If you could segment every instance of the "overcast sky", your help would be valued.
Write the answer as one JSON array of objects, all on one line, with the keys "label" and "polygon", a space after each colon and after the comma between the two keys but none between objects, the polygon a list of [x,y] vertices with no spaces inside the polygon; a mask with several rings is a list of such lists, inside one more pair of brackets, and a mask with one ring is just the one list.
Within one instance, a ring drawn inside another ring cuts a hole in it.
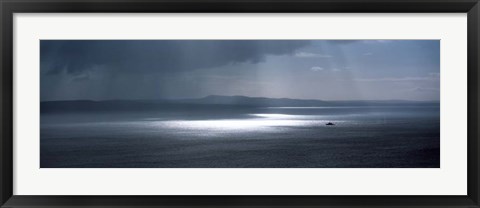
[{"label": "overcast sky", "polygon": [[119,99],[195,98],[210,95],[239,95],[261,97],[333,100],[389,100],[393,99],[412,100],[439,100],[440,44],[439,40],[416,40],[412,41],[392,40],[360,40],[354,41],[314,40],[144,40],[41,40],[41,101],[84,99],[96,100]]}]

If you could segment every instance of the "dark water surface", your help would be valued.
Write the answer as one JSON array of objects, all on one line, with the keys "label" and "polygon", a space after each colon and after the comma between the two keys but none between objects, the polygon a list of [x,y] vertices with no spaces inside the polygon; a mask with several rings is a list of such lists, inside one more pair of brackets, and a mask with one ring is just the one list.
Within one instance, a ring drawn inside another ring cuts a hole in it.
[{"label": "dark water surface", "polygon": [[[398,168],[402,167],[415,168],[438,168],[440,164],[440,117],[439,106],[405,106],[333,107],[304,108],[284,107],[269,108],[263,107],[237,107],[225,106],[195,107],[136,112],[41,113],[41,168]],[[334,122],[335,126],[326,126],[327,122]]]}]

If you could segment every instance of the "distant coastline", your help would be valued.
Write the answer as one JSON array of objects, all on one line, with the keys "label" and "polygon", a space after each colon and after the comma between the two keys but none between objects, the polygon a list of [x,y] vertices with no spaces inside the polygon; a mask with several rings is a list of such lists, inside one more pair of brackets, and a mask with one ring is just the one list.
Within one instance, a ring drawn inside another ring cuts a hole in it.
[{"label": "distant coastline", "polygon": [[196,106],[210,107],[214,106],[237,107],[321,107],[344,106],[394,106],[399,105],[403,106],[407,105],[418,106],[435,106],[439,105],[439,101],[420,101],[398,100],[363,100],[341,101],[329,101],[309,99],[272,98],[260,97],[210,95],[202,98],[182,99],[169,99],[147,100],[105,100],[101,101],[85,100],[74,100],[44,101],[41,102],[41,113],[72,111],[98,111],[151,110],[167,108],[189,107]]}]

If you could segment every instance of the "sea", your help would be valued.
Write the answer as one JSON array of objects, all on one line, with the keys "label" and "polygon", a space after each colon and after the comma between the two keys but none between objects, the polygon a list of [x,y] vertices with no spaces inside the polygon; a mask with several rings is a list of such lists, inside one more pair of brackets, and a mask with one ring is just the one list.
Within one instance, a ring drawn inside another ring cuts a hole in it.
[{"label": "sea", "polygon": [[199,105],[151,110],[70,112],[41,113],[40,136],[40,168],[47,168],[440,168],[440,105],[422,105],[400,104],[387,106],[290,107],[261,107],[214,105]]}]

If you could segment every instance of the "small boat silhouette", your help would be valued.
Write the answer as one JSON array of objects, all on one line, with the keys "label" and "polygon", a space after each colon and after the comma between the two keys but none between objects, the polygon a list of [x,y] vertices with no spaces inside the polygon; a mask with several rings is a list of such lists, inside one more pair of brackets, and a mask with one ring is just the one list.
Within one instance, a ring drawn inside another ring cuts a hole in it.
[{"label": "small boat silhouette", "polygon": [[330,122],[329,122],[325,125],[336,125],[334,123]]}]

